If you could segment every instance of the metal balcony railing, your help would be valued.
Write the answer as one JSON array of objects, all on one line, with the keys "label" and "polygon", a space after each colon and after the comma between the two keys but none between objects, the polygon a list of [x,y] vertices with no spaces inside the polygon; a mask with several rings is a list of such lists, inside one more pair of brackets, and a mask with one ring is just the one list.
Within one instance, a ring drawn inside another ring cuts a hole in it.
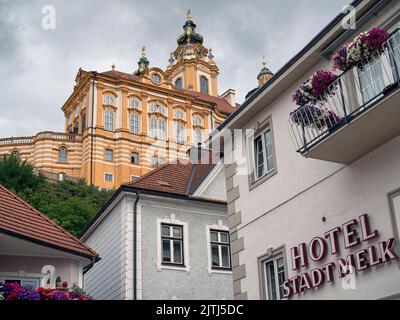
[{"label": "metal balcony railing", "polygon": [[383,45],[383,54],[373,58],[361,65],[355,67],[341,74],[338,78],[315,103],[306,105],[299,108],[290,115],[289,124],[291,134],[297,150],[299,153],[304,154],[314,146],[321,142],[332,134],[337,130],[349,123],[356,120],[360,115],[367,111],[383,98],[399,87],[400,81],[399,75],[400,65],[400,30],[396,30],[391,36],[389,40]]}]

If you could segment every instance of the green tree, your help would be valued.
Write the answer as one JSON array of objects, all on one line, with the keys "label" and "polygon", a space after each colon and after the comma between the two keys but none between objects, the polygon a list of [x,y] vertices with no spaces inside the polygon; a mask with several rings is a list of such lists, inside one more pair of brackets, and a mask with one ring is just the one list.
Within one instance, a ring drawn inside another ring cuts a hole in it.
[{"label": "green tree", "polygon": [[0,158],[0,183],[11,190],[38,210],[48,216],[54,221],[75,236],[79,236],[86,228],[94,216],[106,203],[110,198],[114,191],[100,190],[96,187],[88,186],[84,180],[77,182],[66,181],[58,182],[52,182],[48,181],[41,175],[36,175],[33,165],[14,157],[5,156]]}]

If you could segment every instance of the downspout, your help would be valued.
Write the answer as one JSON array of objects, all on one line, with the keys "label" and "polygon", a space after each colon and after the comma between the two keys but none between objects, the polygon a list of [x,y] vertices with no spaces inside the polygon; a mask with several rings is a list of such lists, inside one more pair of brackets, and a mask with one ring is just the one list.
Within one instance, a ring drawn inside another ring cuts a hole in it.
[{"label": "downspout", "polygon": [[135,191],[136,195],[136,199],[134,205],[134,219],[133,224],[134,222],[133,231],[134,235],[133,240],[134,244],[133,249],[133,264],[134,262],[133,269],[133,284],[134,300],[137,300],[137,207],[139,200],[140,196],[140,192],[137,190]]},{"label": "downspout", "polygon": [[91,270],[96,262],[96,258],[94,257],[91,258],[91,263],[87,266],[83,268],[82,279],[82,289],[84,289],[84,282],[85,284],[84,278],[86,277],[84,277],[87,272]]},{"label": "downspout", "polygon": [[95,83],[97,72],[95,71],[91,73],[93,74],[92,96],[91,115],[91,142],[90,161],[90,186],[93,186],[93,163],[94,143],[93,127],[94,123],[94,91]]}]

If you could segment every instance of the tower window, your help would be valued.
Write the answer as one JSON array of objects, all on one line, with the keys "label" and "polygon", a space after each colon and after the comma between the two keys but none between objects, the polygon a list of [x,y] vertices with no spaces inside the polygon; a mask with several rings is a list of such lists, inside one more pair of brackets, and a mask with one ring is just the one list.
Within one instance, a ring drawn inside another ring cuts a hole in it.
[{"label": "tower window", "polygon": [[65,147],[60,147],[59,152],[59,162],[62,163],[67,163],[68,159],[67,148]]},{"label": "tower window", "polygon": [[204,93],[207,93],[207,95],[209,91],[208,90],[208,79],[204,76],[200,76],[200,91]]},{"label": "tower window", "polygon": [[130,107],[134,109],[139,109],[140,105],[140,101],[136,98],[131,98],[130,101]]},{"label": "tower window", "polygon": [[182,78],[178,78],[175,83],[175,86],[180,89],[184,88],[183,87],[183,83]]}]

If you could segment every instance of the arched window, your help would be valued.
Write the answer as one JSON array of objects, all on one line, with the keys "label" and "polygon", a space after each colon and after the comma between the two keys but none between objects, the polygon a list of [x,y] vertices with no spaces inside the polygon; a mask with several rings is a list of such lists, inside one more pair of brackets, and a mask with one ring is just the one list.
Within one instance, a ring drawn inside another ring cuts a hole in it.
[{"label": "arched window", "polygon": [[105,113],[104,120],[105,118],[104,125],[106,131],[113,131],[114,129],[114,112],[112,110],[108,109],[105,110]]},{"label": "arched window", "polygon": [[207,93],[208,95],[208,79],[204,76],[200,76],[200,91],[204,93]]},{"label": "arched window", "polygon": [[141,108],[140,107],[140,101],[136,98],[131,98],[130,101],[129,106],[130,104],[130,108],[137,109]]},{"label": "arched window", "polygon": [[105,105],[109,105],[114,106],[115,104],[115,97],[113,95],[109,94],[108,94],[104,96],[104,103]]},{"label": "arched window", "polygon": [[167,116],[167,108],[163,105],[159,105],[155,103],[151,103],[150,106],[150,112],[153,113],[159,113],[165,116]]},{"label": "arched window", "polygon": [[130,118],[130,130],[132,134],[139,135],[139,115],[135,114],[132,114]]},{"label": "arched window", "polygon": [[59,162],[62,163],[67,163],[68,161],[68,152],[66,147],[60,147],[59,149],[59,153],[58,158],[59,156]]},{"label": "arched window", "polygon": [[203,118],[200,116],[195,116],[193,119],[193,123],[195,126],[199,126],[203,125]]},{"label": "arched window", "polygon": [[184,136],[185,127],[181,124],[177,124],[176,129],[176,140],[178,144],[184,144],[185,141]]},{"label": "arched window", "polygon": [[179,120],[183,120],[185,115],[183,110],[181,109],[175,109],[175,118]]},{"label": "arched window", "polygon": [[86,127],[86,112],[84,112],[86,111],[82,112],[81,121],[81,127],[82,133],[83,133]]},{"label": "arched window", "polygon": [[17,150],[13,150],[11,153],[11,157],[13,157],[17,159],[21,158],[20,157],[20,155],[18,151]]},{"label": "arched window", "polygon": [[183,83],[182,78],[178,78],[175,82],[175,86],[178,88],[182,89],[183,87]]}]

